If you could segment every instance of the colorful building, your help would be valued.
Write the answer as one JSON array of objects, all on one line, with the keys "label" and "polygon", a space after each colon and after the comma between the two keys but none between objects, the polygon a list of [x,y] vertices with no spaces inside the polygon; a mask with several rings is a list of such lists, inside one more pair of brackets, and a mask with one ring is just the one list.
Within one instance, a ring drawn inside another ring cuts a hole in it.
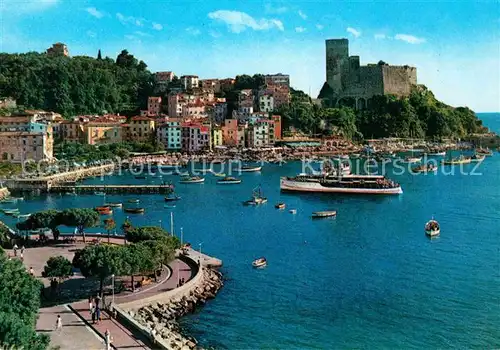
[{"label": "colorful building", "polygon": [[46,125],[45,130],[43,131],[25,131],[21,130],[15,131],[0,131],[0,160],[16,163],[21,163],[27,161],[53,160],[53,134],[51,125]]},{"label": "colorful building", "polygon": [[149,116],[156,116],[160,115],[161,111],[161,107],[162,98],[160,97],[149,97],[148,100],[148,110],[147,112]]},{"label": "colorful building", "polygon": [[155,120],[151,118],[137,116],[132,118],[128,124],[123,124],[124,129],[124,140],[128,141],[145,142],[149,142],[154,136]]},{"label": "colorful building", "polygon": [[165,150],[172,151],[179,151],[182,147],[182,119],[178,118],[169,118],[166,122],[160,125],[156,129],[156,134],[158,142],[164,145]]},{"label": "colorful building", "polygon": [[212,144],[212,148],[223,145],[223,133],[222,128],[218,126],[214,126],[212,129],[212,138],[211,136]]},{"label": "colorful building", "polygon": [[210,126],[204,125],[197,123],[182,123],[182,152],[196,152],[205,150],[209,150],[211,147],[211,137]]},{"label": "colorful building", "polygon": [[269,93],[264,93],[266,94],[262,94],[259,98],[259,111],[264,112],[268,113],[273,111],[274,109],[274,99],[273,95]]},{"label": "colorful building", "polygon": [[279,115],[274,115],[273,114],[272,119],[274,122],[274,127],[275,141],[283,139],[282,138],[282,129],[281,116]]},{"label": "colorful building", "polygon": [[185,75],[180,77],[180,81],[182,86],[185,90],[191,90],[199,87],[199,77],[196,75]]},{"label": "colorful building", "polygon": [[247,133],[247,147],[252,148],[273,147],[275,142],[275,126],[273,120],[265,119],[261,119],[256,122],[248,126]]},{"label": "colorful building", "polygon": [[226,119],[222,128],[223,144],[226,146],[237,146],[238,144],[238,120],[236,119]]}]

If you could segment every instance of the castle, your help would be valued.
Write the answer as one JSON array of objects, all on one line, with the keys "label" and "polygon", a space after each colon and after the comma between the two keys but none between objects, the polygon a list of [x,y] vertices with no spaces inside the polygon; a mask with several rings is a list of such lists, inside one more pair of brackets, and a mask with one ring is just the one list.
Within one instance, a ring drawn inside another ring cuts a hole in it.
[{"label": "castle", "polygon": [[345,105],[350,106],[359,110],[365,109],[370,104],[372,96],[390,94],[398,96],[406,96],[410,94],[412,86],[417,84],[417,72],[415,67],[403,66],[391,66],[381,61],[377,64],[369,64],[365,66],[360,66],[360,60],[359,56],[349,56],[349,43],[348,39],[330,39],[326,41],[326,81],[331,89],[326,97],[332,101],[334,105]]}]

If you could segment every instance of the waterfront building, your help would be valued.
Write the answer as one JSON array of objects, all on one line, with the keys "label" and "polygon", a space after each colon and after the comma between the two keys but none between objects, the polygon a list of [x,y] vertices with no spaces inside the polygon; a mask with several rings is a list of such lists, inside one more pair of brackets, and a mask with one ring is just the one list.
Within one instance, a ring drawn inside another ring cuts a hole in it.
[{"label": "waterfront building", "polygon": [[274,121],[269,119],[260,119],[253,123],[248,125],[247,132],[247,144],[249,148],[273,147],[275,142],[275,128]]},{"label": "waterfront building", "polygon": [[228,108],[228,106],[226,102],[218,102],[214,104],[213,110],[213,114],[215,122],[221,124],[223,123],[227,116]]},{"label": "waterfront building", "polygon": [[185,89],[183,90],[191,90],[194,88],[198,88],[199,86],[199,77],[196,75],[185,75],[180,77],[181,86]]},{"label": "waterfront building", "polygon": [[149,97],[148,100],[148,108],[147,112],[148,116],[156,116],[160,115],[161,111],[161,107],[162,98],[160,97]]},{"label": "waterfront building", "polygon": [[58,43],[53,44],[52,47],[47,49],[47,55],[52,56],[64,56],[68,57],[69,55],[69,51],[66,45],[63,43],[58,42]]},{"label": "waterfront building", "polygon": [[237,127],[237,143],[236,145],[241,148],[246,147],[247,141],[246,142],[247,124],[245,123],[239,123]]},{"label": "waterfront building", "polygon": [[149,117],[145,117],[135,116],[137,117],[132,117],[129,124],[121,124],[124,128],[124,140],[128,141],[145,142],[149,142],[154,135],[155,124],[155,120]]},{"label": "waterfront building", "polygon": [[274,121],[274,134],[275,142],[282,139],[282,127],[281,116],[279,115],[274,115],[270,118]]},{"label": "waterfront building", "polygon": [[349,43],[348,39],[330,39],[326,41],[326,84],[330,91],[321,96],[333,106],[344,105],[361,110],[370,105],[373,96],[389,94],[399,96],[408,96],[413,86],[417,84],[417,68],[408,66],[391,66],[382,61],[376,64],[369,64],[365,66],[360,65],[360,56],[349,56]]},{"label": "waterfront building", "polygon": [[237,146],[238,144],[238,120],[236,119],[225,119],[223,127],[222,125],[223,143],[226,146]]},{"label": "waterfront building", "polygon": [[223,145],[223,132],[221,127],[217,125],[213,127],[212,128],[212,135],[211,139],[212,143],[212,148]]},{"label": "waterfront building", "polygon": [[0,131],[0,160],[16,163],[20,163],[29,160],[39,161],[44,160],[53,160],[53,137],[52,126],[50,125],[44,125],[43,129],[32,131],[26,131],[21,129],[10,131]]},{"label": "waterfront building", "polygon": [[196,152],[205,150],[209,150],[211,147],[211,137],[210,126],[199,123],[192,122],[182,123],[182,152]]},{"label": "waterfront building", "polygon": [[264,76],[265,82],[266,85],[271,86],[271,85],[282,86],[290,87],[290,76],[287,74],[277,73],[279,74],[274,74],[266,75]]},{"label": "waterfront building", "polygon": [[122,123],[110,120],[100,119],[92,120],[85,124],[83,128],[84,139],[84,143],[91,145],[100,145],[107,144],[120,143],[123,141],[122,128]]},{"label": "waterfront building", "polygon": [[264,112],[268,113],[273,111],[274,109],[274,98],[272,94],[268,93],[265,93],[259,96],[259,111]]},{"label": "waterfront building", "polygon": [[179,151],[182,147],[182,118],[168,118],[164,123],[159,125],[156,129],[156,134],[158,142],[164,145],[165,150],[172,151]]}]

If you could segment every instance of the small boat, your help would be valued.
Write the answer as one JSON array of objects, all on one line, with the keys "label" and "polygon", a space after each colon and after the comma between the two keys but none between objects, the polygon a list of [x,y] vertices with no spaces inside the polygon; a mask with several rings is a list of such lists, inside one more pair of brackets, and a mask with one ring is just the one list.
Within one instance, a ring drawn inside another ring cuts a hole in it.
[{"label": "small boat", "polygon": [[443,152],[435,152],[427,153],[428,156],[446,156],[446,151],[441,151]]},{"label": "small boat", "polygon": [[294,215],[298,212],[297,211],[296,209],[293,209],[289,210],[289,214],[290,213]]},{"label": "small boat", "polygon": [[485,158],[486,156],[483,154],[476,154],[471,157],[471,162],[482,162]]},{"label": "small boat", "polygon": [[99,206],[94,209],[100,214],[103,215],[109,215],[113,213],[112,209],[108,206]]},{"label": "small boat", "polygon": [[12,200],[17,201],[24,201],[24,197],[15,197],[11,198]]},{"label": "small boat", "polygon": [[209,168],[207,169],[195,169],[194,171],[195,173],[199,173],[204,174],[210,173],[213,171]]},{"label": "small boat", "polygon": [[176,205],[164,205],[164,208],[168,209],[172,209],[176,207]]},{"label": "small boat", "polygon": [[5,199],[4,198],[1,202],[0,200],[0,203],[10,204],[15,203],[18,201],[12,198],[7,198]]},{"label": "small boat", "polygon": [[122,207],[122,203],[117,202],[113,203],[113,202],[111,203],[106,203],[105,206],[112,207],[120,208]]},{"label": "small boat", "polygon": [[267,265],[267,261],[266,258],[262,257],[258,259],[257,259],[252,262],[252,266],[255,268],[259,268],[264,267]]},{"label": "small boat", "polygon": [[242,182],[241,179],[239,179],[232,177],[226,177],[217,181],[217,184],[240,184]]},{"label": "small boat", "polygon": [[203,183],[205,180],[203,177],[195,176],[191,177],[185,177],[180,180],[180,183],[185,184],[199,183]]},{"label": "small boat", "polygon": [[128,202],[131,203],[139,203],[139,199],[129,199]]},{"label": "small boat", "polygon": [[245,205],[254,205],[254,206],[266,203],[267,202],[267,198],[262,196],[262,191],[260,187],[259,185],[259,187],[253,190],[252,193],[252,197],[251,199],[244,202],[242,203]]},{"label": "small boat", "polygon": [[94,192],[94,195],[99,196],[104,196],[107,194],[105,192],[99,191],[98,192]]},{"label": "small boat", "polygon": [[135,176],[135,179],[146,179],[146,176],[141,176],[143,175],[139,176]]},{"label": "small boat", "polygon": [[143,208],[124,208],[124,211],[128,213],[139,214],[141,214],[145,212],[145,209]]},{"label": "small boat", "polygon": [[277,203],[275,206],[276,209],[285,209],[286,207],[285,203],[284,203],[280,202],[282,203]]},{"label": "small boat", "polygon": [[214,176],[219,177],[226,177],[226,174],[224,173],[213,173]]},{"label": "small boat", "polygon": [[70,196],[77,196],[77,193],[75,192],[66,192],[65,195]]},{"label": "small boat", "polygon": [[319,211],[317,212],[313,212],[312,214],[312,218],[322,218],[333,217],[337,215],[337,212],[335,211]]},{"label": "small boat", "polygon": [[262,168],[262,166],[244,166],[239,169],[240,172],[260,172]]},{"label": "small boat", "polygon": [[413,173],[424,173],[433,172],[437,172],[437,166],[431,163],[427,163],[429,164],[421,165],[420,165],[411,169]]},{"label": "small boat", "polygon": [[422,157],[405,157],[404,160],[407,163],[417,163],[421,161]]},{"label": "small boat", "polygon": [[433,220],[428,221],[425,226],[425,234],[431,237],[436,236],[440,234],[440,226],[438,222],[436,220],[432,219]]},{"label": "small boat", "polygon": [[453,165],[466,164],[471,163],[472,159],[469,157],[464,157],[462,154],[460,157],[456,158],[449,159],[447,160],[443,160],[443,164],[446,165]]},{"label": "small boat", "polygon": [[493,154],[493,153],[490,149],[486,148],[480,148],[476,149],[475,153],[479,155],[490,156],[494,155]]},{"label": "small boat", "polygon": [[13,209],[2,209],[2,212],[7,215],[17,214],[19,213],[19,209],[15,208],[11,208]]},{"label": "small boat", "polygon": [[13,215],[17,218],[24,218],[22,219],[28,218],[33,214],[29,213],[27,214],[21,214]]},{"label": "small boat", "polygon": [[167,202],[180,200],[181,198],[180,196],[174,195],[171,195],[164,197],[164,200]]}]

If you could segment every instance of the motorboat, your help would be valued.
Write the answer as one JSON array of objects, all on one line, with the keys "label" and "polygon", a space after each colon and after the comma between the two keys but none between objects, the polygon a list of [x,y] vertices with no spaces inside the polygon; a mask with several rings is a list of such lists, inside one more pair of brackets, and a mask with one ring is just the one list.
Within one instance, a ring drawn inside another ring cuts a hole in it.
[{"label": "motorboat", "polygon": [[95,208],[95,210],[101,215],[111,215],[113,213],[112,209],[108,206],[100,206]]},{"label": "motorboat", "polygon": [[29,218],[32,214],[30,213],[26,214],[14,214],[14,215],[16,218],[25,219]]},{"label": "motorboat", "polygon": [[5,215],[9,215],[11,216],[18,215],[19,213],[19,209],[15,208],[16,209],[4,209],[2,210]]},{"label": "motorboat", "polygon": [[280,209],[281,210],[286,208],[286,204],[282,202],[281,203],[277,203],[275,206],[276,209]]},{"label": "motorboat", "polygon": [[242,180],[234,177],[226,177],[217,181],[217,184],[239,184],[243,181]]},{"label": "motorboat", "polygon": [[494,155],[493,154],[493,153],[490,149],[486,148],[479,147],[481,148],[476,149],[475,153],[479,155],[490,156]]},{"label": "motorboat", "polygon": [[241,172],[260,172],[262,170],[262,166],[243,166],[238,170]]},{"label": "motorboat", "polygon": [[267,261],[265,257],[262,257],[257,259],[252,262],[252,266],[255,268],[261,268],[266,266],[267,265]]},{"label": "motorboat", "polygon": [[126,213],[141,214],[145,212],[145,209],[143,208],[125,208],[124,210]]},{"label": "motorboat", "polygon": [[185,184],[203,183],[206,180],[202,177],[197,176],[193,176],[191,177],[185,177],[180,180],[180,183]]},{"label": "motorboat", "polygon": [[434,152],[430,152],[426,154],[429,156],[446,156],[446,151],[438,152],[440,151],[436,151]]},{"label": "motorboat", "polygon": [[138,203],[141,201],[138,199],[130,199],[129,198],[128,203]]},{"label": "motorboat", "polygon": [[120,208],[122,207],[122,203],[118,202],[114,202],[109,203],[106,203],[105,206],[111,207]]},{"label": "motorboat", "polygon": [[465,157],[462,155],[461,154],[458,158],[454,158],[446,160],[443,160],[443,164],[446,165],[454,165],[467,164],[471,163],[472,159],[471,157]]},{"label": "motorboat", "polygon": [[417,163],[421,161],[422,159],[422,157],[405,157],[404,160],[404,162],[409,163]]},{"label": "motorboat", "polygon": [[244,202],[242,203],[245,205],[254,205],[254,206],[266,203],[267,202],[267,198],[263,196],[262,190],[261,190],[260,186],[259,186],[252,191],[252,197],[251,199]]},{"label": "motorboat", "polygon": [[313,212],[312,214],[312,218],[322,218],[333,217],[337,215],[337,212],[333,210],[331,211],[323,211]]},{"label": "motorboat", "polygon": [[214,176],[219,177],[226,177],[226,174],[224,173],[213,173]]},{"label": "motorboat", "polygon": [[436,236],[440,234],[440,226],[438,222],[436,220],[432,219],[433,220],[428,221],[425,226],[425,234],[431,237]]},{"label": "motorboat", "polygon": [[411,169],[413,173],[422,173],[437,172],[438,167],[431,163],[427,163],[427,164],[418,165],[418,166]]},{"label": "motorboat", "polygon": [[181,197],[174,194],[175,195],[169,195],[163,198],[167,202],[173,201],[177,201],[181,199]]},{"label": "motorboat", "polygon": [[471,158],[471,162],[482,162],[485,158],[486,156],[483,154],[474,154]]},{"label": "motorboat", "polygon": [[99,191],[98,192],[94,192],[94,195],[99,196],[104,196],[107,194],[105,192]]}]

